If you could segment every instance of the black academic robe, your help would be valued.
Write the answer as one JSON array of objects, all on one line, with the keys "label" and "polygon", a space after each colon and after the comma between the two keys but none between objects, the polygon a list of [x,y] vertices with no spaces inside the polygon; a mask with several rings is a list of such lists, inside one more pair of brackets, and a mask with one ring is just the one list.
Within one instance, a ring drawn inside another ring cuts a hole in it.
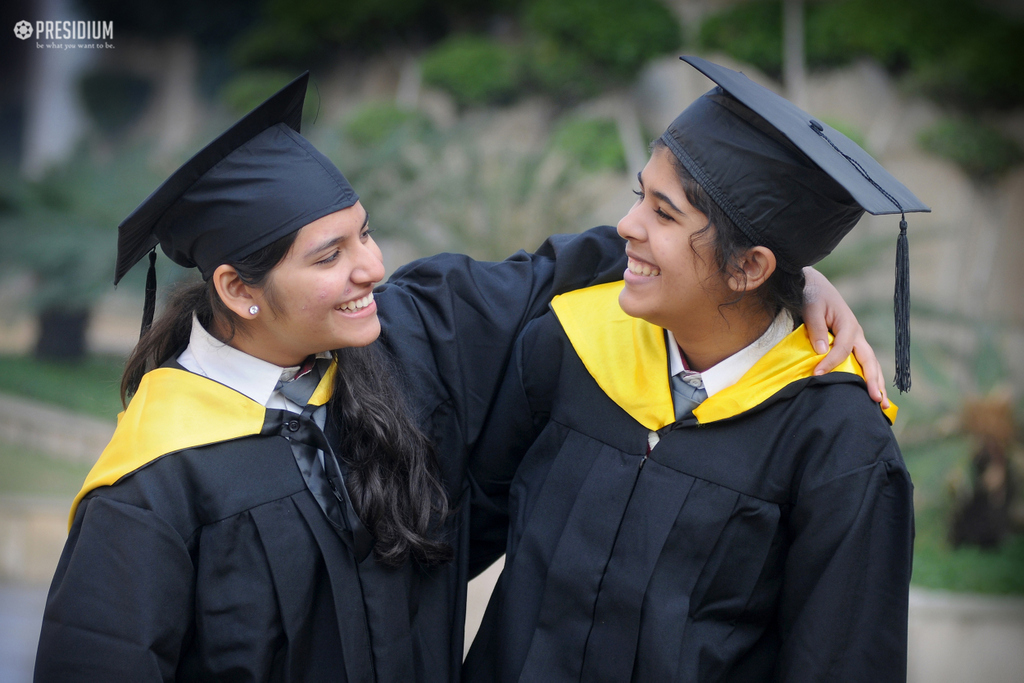
[{"label": "black academic robe", "polygon": [[664,330],[625,315],[616,303],[622,282],[573,292],[553,301],[553,311],[529,325],[521,338],[470,468],[474,487],[475,567],[506,551],[505,566],[463,671],[466,681],[865,681],[905,681],[908,595],[913,537],[912,486],[885,414],[870,399],[853,358],[822,378],[811,375],[818,358],[800,327],[770,351],[737,384],[709,398],[688,417],[674,421]]},{"label": "black academic robe", "polygon": [[76,500],[69,536],[48,595],[36,664],[36,681],[231,681],[458,681],[462,655],[468,535],[465,466],[519,330],[545,309],[552,293],[615,277],[624,267],[623,242],[607,226],[579,236],[554,237],[535,254],[521,253],[501,263],[479,263],[458,255],[443,255],[407,265],[376,292],[384,346],[397,363],[417,421],[437,445],[444,479],[455,510],[444,530],[456,551],[455,562],[427,569],[412,562],[393,570],[360,553],[351,525],[333,501],[323,471],[300,456],[299,441],[318,446],[323,435],[310,419],[267,410],[233,390],[172,366],[150,373],[119,423],[115,437]]}]

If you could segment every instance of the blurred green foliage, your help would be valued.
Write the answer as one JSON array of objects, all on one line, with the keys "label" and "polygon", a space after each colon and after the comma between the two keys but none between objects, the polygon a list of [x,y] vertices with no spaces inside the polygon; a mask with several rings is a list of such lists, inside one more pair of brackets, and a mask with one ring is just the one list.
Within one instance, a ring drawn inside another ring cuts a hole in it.
[{"label": "blurred green foliage", "polygon": [[[840,0],[833,2],[808,2],[805,9],[806,57],[810,67],[827,67],[845,64],[861,57],[872,57],[896,75],[906,75],[909,82],[939,100],[970,108],[1017,105],[1024,102],[1024,81],[1019,74],[1024,62],[1024,23],[1010,19],[972,0],[902,0],[896,4],[887,0]],[[782,3],[778,0],[759,0],[737,5],[709,17],[701,25],[698,42],[702,49],[724,51],[737,59],[750,63],[777,78],[782,71]]]},{"label": "blurred green foliage", "polygon": [[[584,171],[573,155],[555,151],[549,124],[535,108],[530,111],[538,116],[536,134],[521,136],[522,112],[507,115],[499,111],[488,117],[466,116],[441,129],[409,117],[408,113],[378,104],[366,104],[334,129],[319,129],[315,144],[329,157],[338,161],[372,215],[371,223],[384,246],[385,262],[393,268],[393,253],[408,257],[452,250],[484,259],[501,259],[521,248],[536,248],[550,233],[575,231],[598,223],[593,212],[607,196],[607,181]],[[404,249],[393,250],[389,242],[403,243]]]},{"label": "blurred green foliage", "polygon": [[[220,98],[236,117],[240,117],[249,112],[296,77],[294,72],[275,69],[253,69],[240,71],[224,84],[220,92]],[[315,84],[311,81],[303,106],[303,119],[308,120],[316,115],[320,103]]]},{"label": "blurred green foliage", "polygon": [[552,136],[552,145],[561,150],[577,161],[584,170],[593,171],[609,170],[621,172],[626,171],[626,162],[625,153],[615,121],[607,118],[571,118],[559,124]]},{"label": "blurred green foliage", "polygon": [[152,92],[152,83],[147,79],[123,70],[98,69],[83,76],[79,82],[79,91],[83,105],[92,119],[103,132],[109,135],[119,133],[137,120],[148,103]]},{"label": "blurred green foliage", "polygon": [[27,304],[37,311],[52,307],[68,310],[88,308],[112,284],[118,225],[159,183],[161,176],[148,165],[146,150],[139,148],[120,151],[108,157],[91,154],[84,147],[64,166],[51,169],[39,181],[28,181],[17,177],[11,169],[4,174],[8,179],[0,184],[1,203],[9,208],[0,213],[0,263],[9,271],[29,270],[35,276],[37,287]]},{"label": "blurred green foliage", "polygon": [[739,61],[753,65],[776,78],[782,73],[782,0],[758,0],[739,4],[720,12],[709,15],[702,21],[698,34],[698,44],[701,49],[723,51]]},{"label": "blurred green foliage", "polygon": [[0,392],[23,396],[100,418],[112,420],[123,410],[119,396],[120,381],[126,359],[113,356],[90,356],[80,363],[46,361],[22,355],[2,354],[0,358]]},{"label": "blurred green foliage", "polygon": [[421,112],[401,108],[391,103],[382,102],[363,105],[347,118],[344,124],[344,131],[356,145],[366,148],[380,145],[403,130],[408,130],[413,137],[420,133],[429,131],[432,123]]},{"label": "blurred green foliage", "polygon": [[523,0],[378,0],[374,2],[338,2],[334,0],[264,0],[258,5],[258,20],[237,42],[233,50],[236,63],[243,67],[262,66],[308,66],[336,56],[338,52],[363,52],[376,50],[392,42],[415,44],[435,41],[455,29],[483,29],[494,14],[514,13]]},{"label": "blurred green foliage", "polygon": [[568,104],[593,95],[604,88],[619,84],[635,74],[649,59],[678,48],[682,41],[679,20],[658,0],[531,0],[525,4],[520,18],[523,34],[519,41],[510,43],[483,36],[454,35],[448,38],[431,51],[424,62],[424,80],[448,91],[462,105],[503,103],[531,92],[540,92],[563,104]]},{"label": "blurred green foliage", "polygon": [[994,178],[1024,160],[1024,153],[1016,143],[996,130],[972,118],[947,118],[919,132],[918,140],[923,148],[955,163],[974,179],[983,180]]},{"label": "blurred green foliage", "polygon": [[30,451],[21,446],[0,442],[0,494],[63,496],[70,502],[80,489],[84,480],[91,469],[91,463],[73,462]]},{"label": "blurred green foliage", "polygon": [[967,546],[953,549],[948,538],[948,523],[951,513],[951,503],[947,483],[949,472],[961,466],[971,455],[972,441],[965,437],[950,437],[903,447],[903,455],[915,486],[915,548],[912,584],[926,588],[955,591],[1000,594],[1024,594],[1024,534],[1014,534],[999,550],[987,551]]},{"label": "blurred green foliage", "polygon": [[682,42],[680,22],[659,0],[529,0],[523,16],[524,25],[537,34],[553,40],[567,52],[576,52],[584,61],[602,66],[616,76],[627,77],[635,74],[647,60],[678,48]]},{"label": "blurred green foliage", "polygon": [[460,106],[503,103],[511,101],[517,93],[523,81],[522,57],[519,51],[513,47],[482,36],[460,35],[447,39],[427,54],[422,63],[422,74],[424,82],[446,90]]},{"label": "blurred green foliage", "polygon": [[536,90],[563,104],[575,102],[594,95],[599,92],[604,84],[600,69],[580,53],[568,48],[555,39],[535,36],[527,41],[524,47],[525,90]]},{"label": "blurred green foliage", "polygon": [[113,21],[115,28],[115,36],[129,33],[154,38],[191,38],[205,47],[218,46],[228,43],[247,27],[255,17],[252,4],[249,0],[178,0],[172,3],[161,0],[134,0],[127,2],[120,0],[76,0],[75,4],[84,11],[85,16],[101,21]]}]

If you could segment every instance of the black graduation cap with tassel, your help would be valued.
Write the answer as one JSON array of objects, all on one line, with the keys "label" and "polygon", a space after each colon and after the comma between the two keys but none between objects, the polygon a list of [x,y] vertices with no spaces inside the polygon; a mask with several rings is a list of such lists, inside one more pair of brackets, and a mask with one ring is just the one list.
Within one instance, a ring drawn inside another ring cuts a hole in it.
[{"label": "black graduation cap with tassel", "polygon": [[145,334],[153,322],[156,299],[156,246],[181,267],[197,268],[207,281],[219,265],[240,259],[319,218],[354,205],[359,198],[340,170],[299,134],[303,106],[309,75],[307,71],[277,92],[194,155],[179,168],[119,225],[114,285],[148,253],[149,261],[141,334]]},{"label": "black graduation cap with tassel", "polygon": [[866,212],[876,215],[900,214],[895,285],[896,388],[902,392],[910,390],[909,259],[906,214],[931,210],[856,143],[782,97],[749,80],[745,75],[696,57],[680,57],[719,86],[699,98],[670,125],[661,139],[722,209],[753,242],[771,247],[780,268],[793,273],[826,257]]}]

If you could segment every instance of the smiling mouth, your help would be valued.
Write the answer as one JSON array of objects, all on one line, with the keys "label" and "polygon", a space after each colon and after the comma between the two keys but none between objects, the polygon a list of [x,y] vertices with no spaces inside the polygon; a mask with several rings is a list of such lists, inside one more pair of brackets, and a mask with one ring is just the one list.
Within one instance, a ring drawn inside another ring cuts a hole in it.
[{"label": "smiling mouth", "polygon": [[628,268],[630,272],[636,275],[651,277],[660,275],[661,273],[660,269],[649,264],[630,258],[628,260]]},{"label": "smiling mouth", "polygon": [[373,293],[371,292],[362,298],[350,301],[336,308],[342,311],[356,311],[366,307],[374,301]]}]

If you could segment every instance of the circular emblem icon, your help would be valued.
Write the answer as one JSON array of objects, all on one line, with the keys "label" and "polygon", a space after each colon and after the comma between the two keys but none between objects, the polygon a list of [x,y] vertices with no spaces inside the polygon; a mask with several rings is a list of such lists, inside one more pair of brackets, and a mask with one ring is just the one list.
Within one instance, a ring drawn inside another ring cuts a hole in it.
[{"label": "circular emblem icon", "polygon": [[22,20],[16,23],[14,27],[14,33],[20,40],[25,40],[32,36],[33,32],[32,25],[27,21]]}]

